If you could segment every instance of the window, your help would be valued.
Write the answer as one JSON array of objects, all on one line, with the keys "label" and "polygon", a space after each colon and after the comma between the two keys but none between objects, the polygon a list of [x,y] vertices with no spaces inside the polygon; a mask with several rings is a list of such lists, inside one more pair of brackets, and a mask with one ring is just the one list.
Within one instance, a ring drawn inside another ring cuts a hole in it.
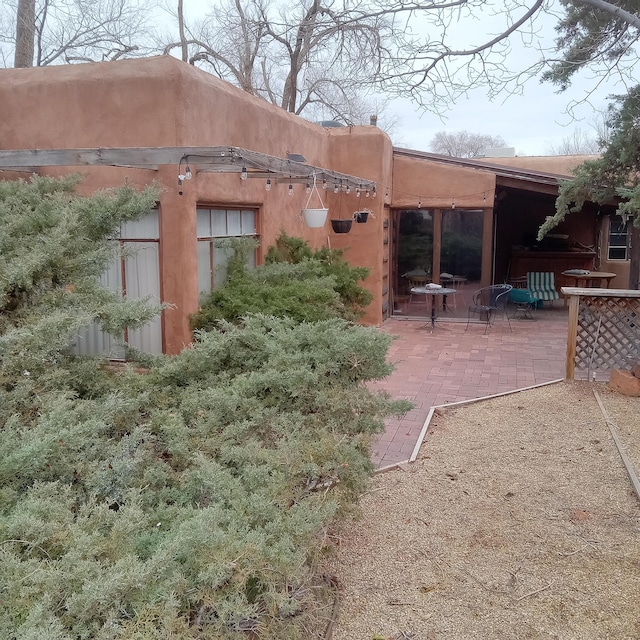
[{"label": "window", "polygon": [[[201,294],[210,292],[214,287],[223,283],[226,279],[226,268],[230,254],[230,250],[214,246],[217,240],[225,238],[248,236],[256,237],[256,211],[249,209],[226,209],[197,207],[198,271],[198,289]],[[249,257],[249,266],[255,266],[256,258],[254,253]]]},{"label": "window", "polygon": [[[119,292],[130,300],[148,298],[152,304],[160,304],[159,231],[158,211],[154,210],[139,220],[122,224],[118,240],[120,250],[101,278],[101,283],[107,288]],[[114,337],[101,331],[98,325],[94,324],[80,331],[74,342],[74,349],[76,353],[84,355],[107,355],[113,359],[124,359],[124,343],[147,353],[162,353],[162,318],[158,316],[142,328],[126,330],[123,336]]]},{"label": "window", "polygon": [[630,239],[629,228],[629,222],[624,220],[620,215],[609,216],[608,256],[608,260],[627,260],[629,257]]}]

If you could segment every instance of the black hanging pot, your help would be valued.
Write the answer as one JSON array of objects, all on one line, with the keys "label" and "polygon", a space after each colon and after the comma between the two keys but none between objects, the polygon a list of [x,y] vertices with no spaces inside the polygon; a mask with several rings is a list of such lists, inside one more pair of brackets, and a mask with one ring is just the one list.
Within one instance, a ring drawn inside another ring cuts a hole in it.
[{"label": "black hanging pot", "polygon": [[331,222],[332,228],[335,233],[348,233],[351,229],[353,220],[347,219],[332,219]]},{"label": "black hanging pot", "polygon": [[357,223],[366,223],[368,219],[369,213],[369,211],[357,211],[359,212],[355,212],[355,218]]}]

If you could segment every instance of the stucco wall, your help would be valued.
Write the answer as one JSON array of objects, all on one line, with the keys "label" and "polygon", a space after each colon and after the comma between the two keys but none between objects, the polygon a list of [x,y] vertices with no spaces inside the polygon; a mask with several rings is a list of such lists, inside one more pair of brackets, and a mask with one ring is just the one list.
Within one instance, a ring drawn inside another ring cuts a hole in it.
[{"label": "stucco wall", "polygon": [[451,208],[453,202],[457,208],[481,208],[492,207],[496,181],[494,173],[478,169],[468,169],[430,161],[423,158],[415,158],[403,156],[395,156],[393,170],[393,186],[391,194],[391,207],[396,208],[416,208],[419,201],[424,208]]},{"label": "stucco wall", "polygon": [[[391,144],[387,135],[375,127],[328,129],[317,126],[250,95],[206,73],[168,56],[145,59],[28,69],[0,69],[0,145],[3,149],[194,146],[230,145],[284,158],[288,152],[301,153],[308,163],[391,185]],[[320,229],[307,229],[300,213],[308,198],[303,185],[295,184],[293,197],[287,196],[288,185],[274,180],[272,190],[267,193],[264,179],[241,180],[238,174],[201,173],[197,159],[189,160],[194,179],[185,182],[179,196],[177,181],[179,157],[174,165],[158,167],[156,171],[102,167],[43,169],[42,173],[53,175],[80,170],[86,177],[82,192],[122,184],[125,179],[138,187],[157,179],[163,188],[159,204],[161,220],[161,266],[163,299],[173,307],[164,314],[165,351],[173,354],[181,350],[191,339],[187,316],[198,308],[195,204],[257,207],[263,247],[270,246],[281,232],[304,238],[315,248],[328,244],[343,249],[349,263],[372,269],[366,284],[376,296],[363,321],[378,325],[382,319],[382,286],[381,282],[383,198],[368,198],[366,204],[376,216],[364,225],[354,225],[350,235],[333,234],[329,221]],[[330,190],[320,192],[332,215],[339,209],[344,217],[364,205],[354,194],[337,196]],[[4,178],[12,179],[16,174],[4,173]]]}]

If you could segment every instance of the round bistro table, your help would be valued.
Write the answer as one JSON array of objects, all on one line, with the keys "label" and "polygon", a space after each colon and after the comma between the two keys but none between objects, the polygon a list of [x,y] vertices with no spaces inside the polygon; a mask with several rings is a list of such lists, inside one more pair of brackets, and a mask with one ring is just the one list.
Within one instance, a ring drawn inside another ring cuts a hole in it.
[{"label": "round bistro table", "polygon": [[432,296],[431,313],[430,324],[431,322],[431,332],[435,328],[436,316],[436,296],[440,295],[443,296],[443,310],[446,310],[446,296],[452,294],[456,293],[456,289],[441,287],[420,286],[411,288],[411,293],[416,295],[423,294]]},{"label": "round bistro table", "polygon": [[[612,272],[589,271],[587,274],[578,274],[565,271],[561,274],[566,277],[574,280],[573,286],[578,287],[580,286],[580,282],[584,282],[584,287],[587,288],[597,286],[594,282],[599,281],[600,288],[609,288],[610,282],[617,274]],[[602,287],[604,281],[606,287]]]}]

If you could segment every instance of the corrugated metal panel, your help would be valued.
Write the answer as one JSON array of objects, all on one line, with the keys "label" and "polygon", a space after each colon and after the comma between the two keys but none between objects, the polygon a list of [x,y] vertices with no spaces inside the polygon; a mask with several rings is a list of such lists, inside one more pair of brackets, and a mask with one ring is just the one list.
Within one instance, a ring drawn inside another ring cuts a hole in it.
[{"label": "corrugated metal panel", "polygon": [[[100,329],[99,325],[94,323],[78,332],[76,338],[72,344],[72,349],[75,354],[88,356],[93,355],[101,355],[109,357],[113,359],[124,359],[123,336],[117,339],[104,332]],[[100,279],[101,284],[112,291],[122,292],[122,283],[120,261],[118,258],[114,258],[107,270],[103,273]]]},{"label": "corrugated metal panel", "polygon": [[[124,266],[126,283],[126,294],[128,299],[140,299],[149,297],[153,304],[160,304],[160,287],[159,246],[158,242],[128,242],[124,241]],[[101,331],[98,325],[94,324],[80,331],[72,346],[74,352],[80,355],[102,355],[115,359],[124,359],[123,337],[115,338]],[[149,353],[162,353],[162,339],[161,318],[157,317],[142,329],[128,331],[128,339],[131,346]],[[136,238],[153,240],[159,237],[158,213],[156,209],[139,221],[123,224],[121,230],[121,239]],[[101,277],[101,282],[106,288],[123,294],[122,270],[122,261],[118,256]]]},{"label": "corrugated metal panel", "polygon": [[[152,304],[160,304],[159,247],[157,243],[127,243],[127,248],[133,249],[133,253],[125,259],[125,273],[126,297],[131,300],[149,298]],[[129,345],[147,353],[162,353],[162,332],[160,316],[156,318],[142,328],[128,331],[128,339]]]}]

